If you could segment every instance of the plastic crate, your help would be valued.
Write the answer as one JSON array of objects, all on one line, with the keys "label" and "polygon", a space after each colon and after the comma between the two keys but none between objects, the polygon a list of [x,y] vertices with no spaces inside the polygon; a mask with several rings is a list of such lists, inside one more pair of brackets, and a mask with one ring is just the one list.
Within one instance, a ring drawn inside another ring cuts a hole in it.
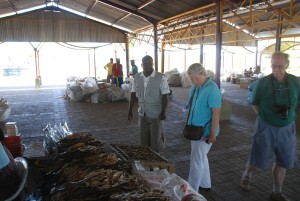
[{"label": "plastic crate", "polygon": [[3,141],[6,148],[10,151],[14,158],[18,157],[23,155],[23,147],[21,142],[21,138],[18,134],[17,136],[5,136]]},{"label": "plastic crate", "polygon": [[14,158],[19,157],[23,155],[23,148],[21,144],[17,145],[8,145],[10,146],[5,145],[8,150],[10,151]]},{"label": "plastic crate", "polygon": [[14,144],[21,144],[21,139],[20,135],[16,135],[18,136],[5,136],[4,139],[4,141],[3,139],[5,145]]}]

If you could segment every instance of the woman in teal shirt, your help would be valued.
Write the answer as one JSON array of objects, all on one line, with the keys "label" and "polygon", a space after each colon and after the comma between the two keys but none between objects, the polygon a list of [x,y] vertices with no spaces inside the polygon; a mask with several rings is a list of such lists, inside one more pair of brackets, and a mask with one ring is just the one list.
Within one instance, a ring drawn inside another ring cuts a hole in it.
[{"label": "woman in teal shirt", "polygon": [[222,96],[220,91],[216,84],[208,77],[205,68],[199,63],[195,63],[190,66],[187,71],[188,75],[194,85],[191,87],[190,96],[190,100],[192,96],[193,98],[191,101],[190,113],[188,121],[188,125],[204,126],[204,135],[201,140],[197,141],[191,141],[191,146],[190,169],[189,174],[188,181],[193,188],[197,191],[199,189],[211,189],[211,181],[209,165],[207,155],[219,132],[219,119],[220,115],[221,107]]}]

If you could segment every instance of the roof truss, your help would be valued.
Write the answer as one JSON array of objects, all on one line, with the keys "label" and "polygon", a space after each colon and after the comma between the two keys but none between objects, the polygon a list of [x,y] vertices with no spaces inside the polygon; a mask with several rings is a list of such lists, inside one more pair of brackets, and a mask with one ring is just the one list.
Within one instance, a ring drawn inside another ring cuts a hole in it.
[{"label": "roof truss", "polygon": [[[282,25],[282,32],[280,37],[294,37],[299,36],[300,28],[300,0],[286,0],[274,1],[274,3],[270,3],[270,1],[264,0],[255,3],[251,0],[240,1],[239,4],[229,0],[223,2],[223,20],[221,29],[224,37],[223,43],[235,43],[239,41],[250,41],[276,38],[276,31],[277,25]],[[213,3],[205,6],[165,20],[158,22],[157,27],[160,42],[171,45],[175,43],[179,44],[183,43],[192,44],[196,43],[205,44],[215,44],[216,24],[216,5]],[[151,32],[152,26],[147,26],[141,29],[135,30],[133,35],[128,36],[133,40],[145,40],[145,33],[152,33],[147,35],[147,37],[153,38],[153,32]],[[282,16],[282,20],[278,21],[278,16]],[[147,41],[151,41],[151,39],[146,39]],[[141,38],[138,34],[142,34]]]}]

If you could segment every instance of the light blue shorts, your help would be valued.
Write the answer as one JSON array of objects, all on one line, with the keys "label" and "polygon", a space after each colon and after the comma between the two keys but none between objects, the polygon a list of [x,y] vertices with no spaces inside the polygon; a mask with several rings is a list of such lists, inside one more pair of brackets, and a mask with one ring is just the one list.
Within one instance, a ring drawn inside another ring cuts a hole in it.
[{"label": "light blue shorts", "polygon": [[250,153],[249,160],[250,165],[263,169],[270,167],[274,159],[275,154],[275,160],[277,165],[284,168],[289,169],[295,167],[297,162],[296,147],[297,142],[296,135],[295,122],[291,123],[284,127],[277,127],[273,126],[261,119],[257,118],[254,131],[253,142],[252,148]]}]

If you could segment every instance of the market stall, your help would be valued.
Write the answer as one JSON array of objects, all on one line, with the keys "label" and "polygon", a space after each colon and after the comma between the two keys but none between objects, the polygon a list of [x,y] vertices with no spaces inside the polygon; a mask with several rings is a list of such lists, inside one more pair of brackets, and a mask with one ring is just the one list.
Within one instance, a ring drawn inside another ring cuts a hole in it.
[{"label": "market stall", "polygon": [[[90,133],[83,132],[73,134],[66,132],[60,126],[54,129],[50,128],[47,132],[43,146],[32,146],[25,150],[24,156],[29,162],[29,166],[36,170],[42,175],[40,183],[37,187],[43,200],[71,200],[106,200],[113,201],[120,200],[160,201],[175,201],[188,200],[189,197],[194,196],[194,200],[206,201],[204,197],[190,187],[188,183],[174,173],[175,167],[162,156],[148,147],[139,145],[130,145],[108,144],[95,140]],[[36,154],[36,149],[44,148],[44,153]]]}]

